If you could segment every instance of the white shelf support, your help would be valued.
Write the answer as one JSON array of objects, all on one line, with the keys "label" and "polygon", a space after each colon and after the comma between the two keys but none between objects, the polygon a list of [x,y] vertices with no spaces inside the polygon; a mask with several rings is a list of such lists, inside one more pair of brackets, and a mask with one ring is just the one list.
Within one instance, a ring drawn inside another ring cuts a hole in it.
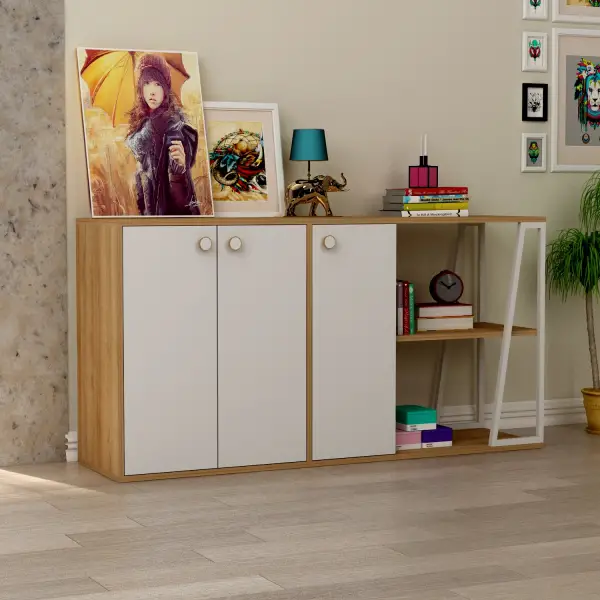
[{"label": "white shelf support", "polygon": [[[545,263],[546,225],[542,222],[519,222],[517,230],[517,242],[514,256],[507,304],[494,399],[493,413],[489,441],[490,446],[508,446],[518,444],[542,443],[544,435],[544,402],[545,388],[544,384],[545,368]],[[538,240],[537,315],[537,366],[536,370],[537,386],[536,413],[536,435],[527,438],[511,439],[498,439],[504,396],[509,354],[512,336],[520,272],[522,263],[525,234],[529,230],[538,230],[539,234]]]}]

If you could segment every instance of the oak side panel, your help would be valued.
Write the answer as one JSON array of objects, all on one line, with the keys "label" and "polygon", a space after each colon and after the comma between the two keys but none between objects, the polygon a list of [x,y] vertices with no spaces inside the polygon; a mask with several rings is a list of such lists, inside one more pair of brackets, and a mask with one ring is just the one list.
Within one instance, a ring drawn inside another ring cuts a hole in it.
[{"label": "oak side panel", "polygon": [[104,223],[101,227],[78,222],[76,239],[78,374],[78,423],[79,459],[82,464],[111,478],[122,478],[124,474],[123,431],[123,351],[122,228],[120,224]]}]

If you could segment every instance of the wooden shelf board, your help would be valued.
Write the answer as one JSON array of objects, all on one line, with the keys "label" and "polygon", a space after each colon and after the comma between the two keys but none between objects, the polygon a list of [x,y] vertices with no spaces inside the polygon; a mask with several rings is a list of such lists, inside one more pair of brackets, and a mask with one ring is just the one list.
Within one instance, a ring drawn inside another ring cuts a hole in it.
[{"label": "wooden shelf board", "polygon": [[[418,332],[413,335],[397,336],[397,343],[443,340],[477,339],[502,337],[504,328],[502,324],[482,322],[475,324],[474,329]],[[513,336],[537,336],[537,330],[533,328],[529,328],[513,326]]]},{"label": "wooden shelf board", "polygon": [[[508,446],[489,446],[489,429],[469,429],[467,430],[455,430],[453,436],[453,446],[449,447],[429,448],[417,450],[410,450],[398,451],[396,454],[396,460],[402,460],[424,458],[433,458],[451,456],[491,453],[533,449],[539,449],[544,447],[544,443],[528,444],[520,444]],[[499,439],[517,438],[520,436],[499,432]]]},{"label": "wooden shelf board", "polygon": [[482,215],[463,217],[417,217],[405,218],[394,215],[386,216],[369,216],[309,217],[302,216],[294,217],[139,217],[102,217],[77,219],[78,223],[93,224],[100,227],[104,223],[110,223],[122,226],[144,226],[167,225],[175,226],[198,225],[313,225],[393,224],[404,225],[426,224],[430,225],[451,224],[476,225],[496,223],[546,222],[546,216],[494,215]]}]

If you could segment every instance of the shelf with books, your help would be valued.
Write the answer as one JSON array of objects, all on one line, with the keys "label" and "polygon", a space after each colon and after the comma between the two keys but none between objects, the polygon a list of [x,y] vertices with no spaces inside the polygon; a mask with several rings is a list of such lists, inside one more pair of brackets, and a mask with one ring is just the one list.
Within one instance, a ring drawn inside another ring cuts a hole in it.
[{"label": "shelf with books", "polygon": [[[424,341],[472,339],[479,339],[498,338],[502,337],[504,329],[504,325],[492,323],[481,322],[475,324],[474,329],[458,330],[426,331],[417,332],[412,335],[397,336],[397,342],[420,342]],[[533,337],[537,335],[537,329],[531,328],[513,326],[513,336],[521,337],[528,336]]]},{"label": "shelf with books", "polygon": [[455,430],[453,434],[453,442],[452,446],[406,450],[397,451],[395,457],[398,460],[465,455],[516,450],[527,450],[543,448],[544,444],[540,442],[532,443],[525,438],[500,431],[498,436],[500,440],[511,441],[510,445],[502,446],[489,446],[489,429],[477,428],[478,429]]}]

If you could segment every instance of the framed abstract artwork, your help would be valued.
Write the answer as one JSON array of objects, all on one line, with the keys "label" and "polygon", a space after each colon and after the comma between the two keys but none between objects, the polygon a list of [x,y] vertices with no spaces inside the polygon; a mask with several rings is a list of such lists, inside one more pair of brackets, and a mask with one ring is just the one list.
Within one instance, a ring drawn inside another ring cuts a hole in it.
[{"label": "framed abstract artwork", "polygon": [[204,112],[206,121],[210,166],[210,179],[216,215],[227,217],[283,216],[285,212],[285,189],[280,132],[278,104],[268,104],[219,102],[204,102]]},{"label": "framed abstract artwork", "polygon": [[553,29],[552,101],[551,138],[552,163],[551,170],[555,172],[594,172],[600,167],[600,31],[588,29]]},{"label": "framed abstract artwork", "polygon": [[553,9],[552,20],[555,22],[565,22],[595,24],[600,24],[600,0],[553,0]]},{"label": "framed abstract artwork", "polygon": [[548,20],[548,2],[551,0],[523,0],[523,19],[528,20]]},{"label": "framed abstract artwork", "polygon": [[548,84],[526,83],[522,83],[522,121],[532,121],[545,122],[548,118]]},{"label": "framed abstract artwork", "polygon": [[197,53],[142,50],[77,48],[77,57],[92,217],[126,216],[130,217],[213,216],[213,210],[198,58]]},{"label": "framed abstract artwork", "polygon": [[547,71],[547,65],[548,45],[547,41],[548,37],[546,33],[534,32],[524,32],[522,40],[522,71],[533,72],[543,72]]},{"label": "framed abstract artwork", "polygon": [[522,133],[521,161],[521,172],[545,172],[547,169],[547,162],[546,158],[547,152],[546,133]]}]

